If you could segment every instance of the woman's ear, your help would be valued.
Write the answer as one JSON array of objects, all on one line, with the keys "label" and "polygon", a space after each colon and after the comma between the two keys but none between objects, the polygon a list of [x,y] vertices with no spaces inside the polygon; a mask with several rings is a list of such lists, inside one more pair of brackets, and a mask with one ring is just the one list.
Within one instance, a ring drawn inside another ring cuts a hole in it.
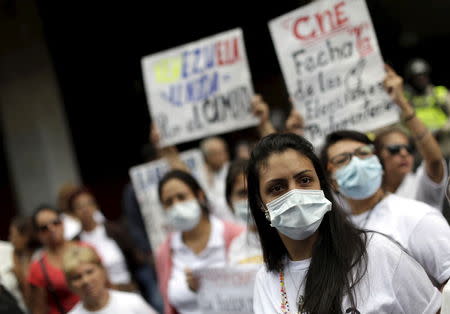
[{"label": "woman's ear", "polygon": [[197,198],[200,204],[205,205],[206,205],[206,197],[204,192],[202,191],[198,191],[197,196]]}]

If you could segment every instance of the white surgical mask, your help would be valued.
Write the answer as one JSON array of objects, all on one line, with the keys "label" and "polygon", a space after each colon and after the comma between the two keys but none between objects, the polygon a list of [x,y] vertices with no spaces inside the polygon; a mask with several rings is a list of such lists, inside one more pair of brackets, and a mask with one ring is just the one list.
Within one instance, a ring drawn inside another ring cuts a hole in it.
[{"label": "white surgical mask", "polygon": [[266,204],[268,210],[270,215],[271,226],[276,228],[280,232],[290,238],[296,240],[304,240],[313,234],[319,227],[326,212],[330,211],[332,206],[331,202],[325,197],[322,190],[315,190],[293,189],[274,200]]},{"label": "white surgical mask", "polygon": [[249,220],[249,212],[248,201],[246,200],[242,200],[234,202],[233,201],[232,207],[233,205],[234,212],[237,219],[240,222],[247,224]]},{"label": "white surgical mask", "polygon": [[200,205],[196,199],[191,200],[177,203],[171,207],[166,211],[166,219],[169,226],[174,229],[178,231],[187,231],[191,230],[199,223],[201,216],[201,209]]},{"label": "white surgical mask", "polygon": [[349,164],[339,169],[335,173],[335,178],[338,184],[340,193],[349,199],[360,200],[366,199],[375,194],[382,184],[383,172],[382,166],[377,156],[375,155],[364,159],[354,156],[351,160]]}]

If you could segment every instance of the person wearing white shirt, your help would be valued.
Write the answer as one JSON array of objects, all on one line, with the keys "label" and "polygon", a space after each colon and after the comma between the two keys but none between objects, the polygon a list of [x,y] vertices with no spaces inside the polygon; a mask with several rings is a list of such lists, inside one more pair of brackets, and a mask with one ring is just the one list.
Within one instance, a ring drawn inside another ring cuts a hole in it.
[{"label": "person wearing white shirt", "polygon": [[245,170],[248,164],[248,161],[244,159],[239,159],[232,162],[226,179],[226,197],[228,205],[233,211],[237,221],[241,223],[247,227],[246,230],[233,240],[230,246],[230,250],[228,256],[228,265],[255,264],[262,264],[262,249],[256,232],[256,228],[249,215],[247,195],[247,188],[245,180]]},{"label": "person wearing white shirt", "polygon": [[232,221],[234,220],[233,214],[228,207],[225,197],[225,181],[229,167],[229,154],[226,142],[221,137],[210,137],[200,141],[200,148],[203,154],[205,162],[205,173],[203,185],[207,194],[207,196],[211,203],[212,211],[215,215],[221,219]]},{"label": "person wearing white shirt", "polygon": [[158,188],[159,197],[164,211],[168,227],[173,231],[158,249],[156,256],[156,266],[161,293],[164,301],[164,313],[168,314],[177,313],[201,313],[197,302],[197,293],[199,285],[195,272],[208,267],[221,267],[226,265],[227,256],[231,242],[242,232],[243,227],[221,220],[210,214],[210,208],[205,193],[196,179],[190,174],[181,170],[172,170],[165,174],[159,183]]},{"label": "person wearing white shirt", "polygon": [[387,128],[378,133],[374,142],[376,152],[384,168],[383,187],[385,191],[424,202],[442,211],[442,207],[445,193],[445,186],[448,175],[446,163],[439,145],[435,138],[422,121],[417,117],[413,107],[404,96],[403,81],[390,67],[386,66],[387,76],[385,80],[385,87],[400,110],[404,124],[408,130],[423,161],[417,171],[413,172],[414,159],[413,154],[413,146],[407,135],[402,129],[393,127]]},{"label": "person wearing white shirt", "polygon": [[401,197],[385,192],[382,187],[382,167],[376,155],[371,141],[366,135],[355,131],[343,131],[335,131],[327,136],[322,154],[322,165],[327,168],[329,177],[340,196],[344,199],[351,209],[350,220],[360,228],[380,232],[388,235],[398,242],[414,258],[419,262],[436,285],[441,286],[450,278],[450,227],[440,212],[425,203]]},{"label": "person wearing white shirt", "polygon": [[347,219],[333,198],[329,183],[311,144],[303,138],[294,134],[274,134],[264,137],[253,151],[247,171],[248,197],[250,210],[257,227],[263,250],[265,266],[257,274],[254,291],[254,312],[259,314],[282,313],[437,313],[441,304],[441,292],[430,281],[422,267],[409,256],[394,242],[382,235],[355,228]]},{"label": "person wearing white shirt", "polygon": [[142,314],[158,314],[144,300],[140,295],[134,293],[111,290],[108,287],[108,277],[99,257],[92,247],[82,246],[69,248],[64,254],[63,259],[63,269],[70,289],[80,297],[80,302],[68,313],[73,314],[86,314],[90,313],[105,314],[119,313]]},{"label": "person wearing white shirt", "polygon": [[[442,212],[445,192],[445,187],[448,176],[447,166],[439,147],[435,139],[431,134],[427,136],[428,132],[423,138],[413,137],[420,154],[424,158],[417,170],[413,173],[413,146],[408,137],[402,130],[395,128],[390,128],[378,134],[374,142],[376,153],[383,165],[384,171],[383,186],[386,191],[408,198],[424,202],[437,209]],[[419,126],[423,123],[414,116],[407,123],[414,125],[416,122]],[[423,132],[427,132],[426,127],[422,125]]]},{"label": "person wearing white shirt", "polygon": [[129,236],[123,230],[119,225],[106,221],[98,224],[95,214],[98,210],[97,202],[91,192],[85,188],[81,187],[72,192],[68,200],[68,205],[70,212],[74,214],[81,222],[82,230],[79,236],[80,240],[93,246],[101,256],[104,265],[108,273],[109,280],[114,287],[120,290],[129,291],[134,291],[136,288],[132,279],[132,272],[136,269],[130,269],[129,265],[135,268],[139,265],[138,258],[135,256]]},{"label": "person wearing white shirt", "polygon": [[[384,169],[375,153],[373,142],[364,134],[356,131],[340,130],[327,135],[321,154],[321,161],[336,191],[349,207],[351,211],[350,219],[360,228],[372,230],[388,234],[402,245],[422,266],[431,278],[438,286],[442,286],[450,277],[450,227],[440,212],[432,207],[423,203],[392,195],[383,184],[384,177],[390,170]],[[391,69],[387,67],[387,75],[384,82],[385,89],[389,92],[392,98],[400,107],[406,106],[403,102],[403,88],[401,78]]]}]

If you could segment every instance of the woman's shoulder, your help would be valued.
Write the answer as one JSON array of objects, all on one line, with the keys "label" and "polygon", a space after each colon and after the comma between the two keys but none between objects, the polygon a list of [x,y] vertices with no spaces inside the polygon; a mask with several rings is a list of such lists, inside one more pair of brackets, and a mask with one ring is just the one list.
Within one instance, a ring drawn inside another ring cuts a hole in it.
[{"label": "woman's shoulder", "polygon": [[394,219],[399,218],[402,222],[413,223],[419,221],[425,216],[437,213],[436,209],[423,202],[393,194],[389,194],[384,202],[382,202],[379,206],[383,209],[388,212],[390,216]]},{"label": "woman's shoulder", "polygon": [[396,241],[389,236],[382,233],[376,232],[366,232],[367,242],[367,252],[369,256],[382,256],[395,258],[399,258],[402,253],[404,252],[404,248]]},{"label": "woman's shoulder", "polygon": [[148,306],[143,298],[138,294],[133,292],[129,292],[114,290],[110,290],[110,292],[111,298],[115,299],[115,301],[120,303],[121,304],[125,304],[130,307],[130,309],[143,308],[147,308]]}]

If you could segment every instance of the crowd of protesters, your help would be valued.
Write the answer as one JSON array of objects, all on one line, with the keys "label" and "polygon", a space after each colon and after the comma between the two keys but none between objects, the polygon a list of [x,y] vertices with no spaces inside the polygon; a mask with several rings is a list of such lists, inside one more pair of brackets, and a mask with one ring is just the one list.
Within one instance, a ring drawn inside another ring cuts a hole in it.
[{"label": "crowd of protesters", "polygon": [[[57,208],[50,205],[39,205],[31,217],[17,217],[11,222],[9,242],[0,242],[0,278],[3,306],[13,313],[200,313],[197,297],[199,282],[195,274],[203,268],[247,264],[264,265],[255,277],[254,313],[437,313],[444,305],[442,293],[450,276],[450,227],[442,212],[449,191],[448,168],[448,152],[442,149],[448,132],[450,103],[446,89],[433,87],[428,80],[429,66],[416,60],[407,73],[408,87],[394,70],[386,66],[385,88],[401,112],[403,124],[375,131],[375,137],[353,130],[341,130],[328,134],[321,152],[315,152],[313,146],[302,136],[305,121],[295,109],[291,111],[282,130],[276,130],[271,122],[269,106],[259,94],[252,99],[253,112],[259,119],[258,130],[261,140],[254,142],[244,137],[236,144],[232,161],[227,144],[221,137],[209,137],[200,143],[206,167],[205,182],[199,182],[182,162],[175,147],[159,149],[157,129],[153,127],[144,159],[150,161],[167,158],[172,169],[159,181],[158,194],[168,226],[172,231],[157,251],[152,251],[143,217],[132,185],[125,186],[123,198],[123,219],[120,223],[107,220],[91,191],[85,187],[69,185],[61,188]],[[421,102],[420,93],[438,94],[439,102]],[[432,111],[439,116],[438,126],[430,116]]]}]

